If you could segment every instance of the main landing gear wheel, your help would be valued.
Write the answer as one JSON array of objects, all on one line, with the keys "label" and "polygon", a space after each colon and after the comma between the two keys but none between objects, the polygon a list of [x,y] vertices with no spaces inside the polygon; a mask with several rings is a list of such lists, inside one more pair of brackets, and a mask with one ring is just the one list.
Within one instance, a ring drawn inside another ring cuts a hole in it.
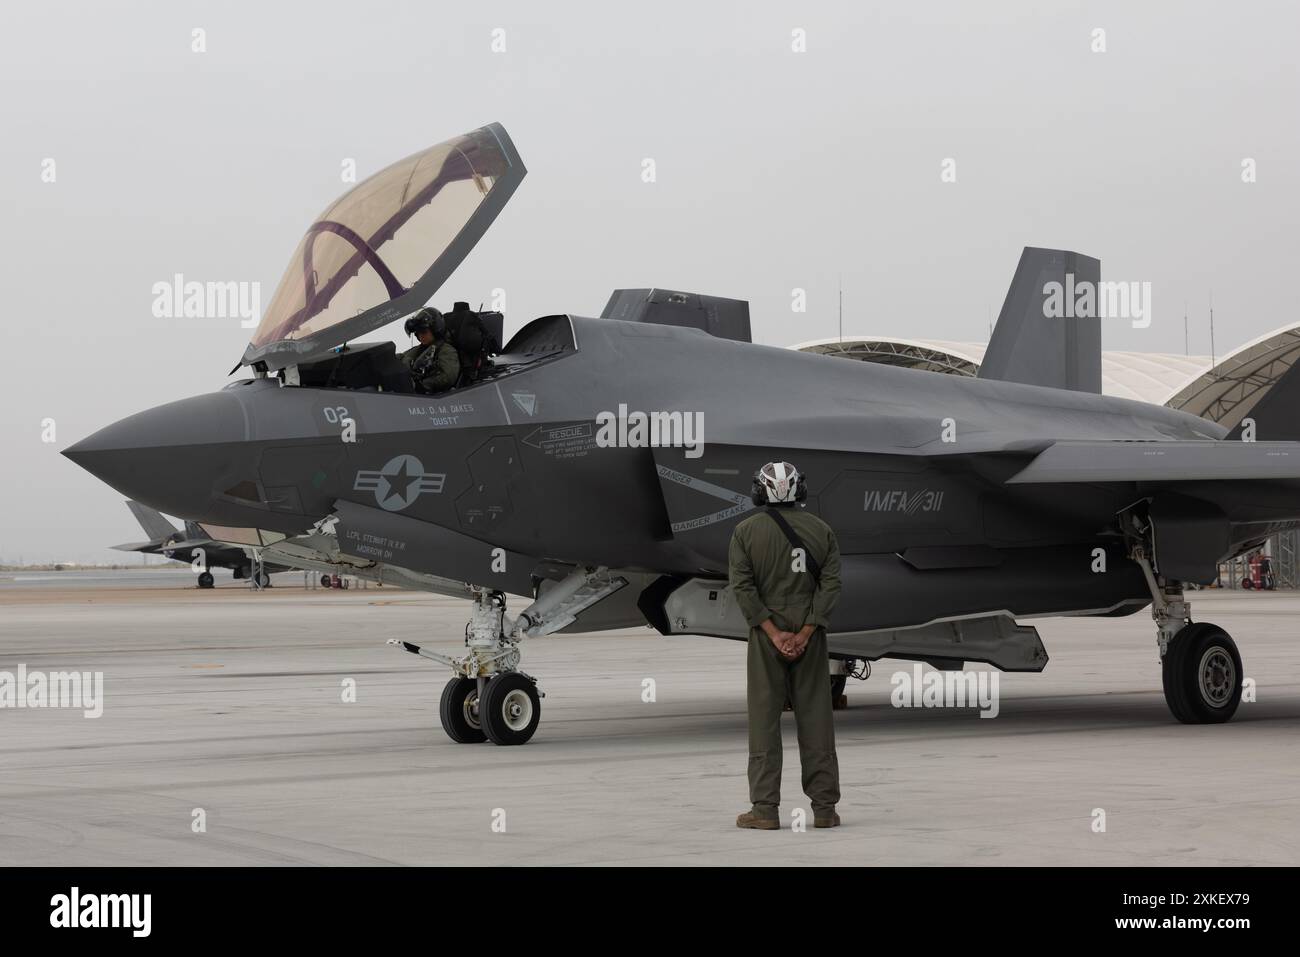
[{"label": "main landing gear wheel", "polygon": [[443,729],[452,740],[458,743],[481,743],[487,739],[480,721],[478,681],[467,677],[454,677],[446,685],[441,696],[439,712]]},{"label": "main landing gear wheel", "polygon": [[497,745],[521,745],[530,740],[540,721],[540,699],[533,680],[520,673],[510,672],[497,675],[488,682],[479,709],[479,714],[486,736]]},{"label": "main landing gear wheel", "polygon": [[202,589],[209,589],[214,587],[215,583],[214,576],[209,572],[205,571],[198,575],[198,587]]},{"label": "main landing gear wheel", "polygon": [[1234,641],[1224,630],[1210,623],[1199,622],[1186,625],[1170,641],[1162,662],[1162,674],[1165,697],[1171,712],[1180,722],[1191,724],[1227,722],[1236,711],[1241,699],[1243,672],[1242,661]]},{"label": "main landing gear wheel", "polygon": [[271,582],[270,575],[264,570],[260,570],[256,573],[255,580],[258,588],[267,588],[271,587]]}]

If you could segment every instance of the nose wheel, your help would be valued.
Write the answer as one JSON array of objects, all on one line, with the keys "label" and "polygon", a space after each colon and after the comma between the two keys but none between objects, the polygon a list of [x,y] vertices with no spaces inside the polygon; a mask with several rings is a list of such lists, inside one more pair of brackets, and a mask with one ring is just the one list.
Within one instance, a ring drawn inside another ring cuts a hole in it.
[{"label": "nose wheel", "polygon": [[487,681],[479,713],[485,735],[497,745],[521,745],[530,740],[537,728],[540,718],[540,699],[535,683],[530,677],[519,672],[501,673]]},{"label": "nose wheel", "polygon": [[479,679],[458,676],[451,679],[443,689],[439,711],[442,726],[446,734],[456,743],[480,743],[488,739],[499,745],[520,745],[530,740],[537,728],[540,718],[540,696],[532,678],[520,672],[509,672],[482,679],[484,689],[480,695]]},{"label": "nose wheel", "polygon": [[439,712],[442,726],[446,734],[456,743],[480,743],[486,740],[480,717],[478,683],[475,679],[464,677],[453,677],[444,688],[441,698]]}]

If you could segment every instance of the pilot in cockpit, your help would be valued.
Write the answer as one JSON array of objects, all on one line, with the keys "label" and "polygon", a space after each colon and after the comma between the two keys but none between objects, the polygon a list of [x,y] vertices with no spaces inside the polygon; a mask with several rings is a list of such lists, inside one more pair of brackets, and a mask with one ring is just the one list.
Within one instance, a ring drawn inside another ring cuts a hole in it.
[{"label": "pilot in cockpit", "polygon": [[405,351],[401,357],[411,374],[412,387],[415,391],[432,394],[446,391],[456,385],[461,373],[460,359],[456,348],[449,340],[444,316],[437,308],[426,307],[408,319],[403,327],[408,335],[414,335],[418,340],[417,345]]}]

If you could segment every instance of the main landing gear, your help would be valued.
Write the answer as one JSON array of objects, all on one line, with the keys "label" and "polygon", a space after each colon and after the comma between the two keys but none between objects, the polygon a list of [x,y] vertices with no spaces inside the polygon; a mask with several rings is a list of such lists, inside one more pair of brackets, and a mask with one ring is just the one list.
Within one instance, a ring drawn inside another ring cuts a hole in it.
[{"label": "main landing gear", "polygon": [[1244,673],[1241,657],[1233,639],[1221,628],[1208,622],[1193,622],[1181,582],[1171,582],[1156,576],[1146,548],[1136,544],[1131,551],[1132,558],[1142,567],[1153,597],[1152,614],[1156,624],[1164,694],[1169,710],[1180,722],[1189,724],[1224,723],[1233,716],[1241,700]]},{"label": "main landing gear", "polygon": [[442,728],[454,742],[469,744],[490,740],[497,745],[520,745],[529,741],[539,725],[541,692],[536,688],[536,679],[519,670],[521,654],[519,645],[523,638],[545,636],[571,624],[579,613],[624,587],[628,581],[603,569],[579,568],[542,594],[514,620],[506,614],[506,599],[502,592],[477,588],[471,619],[466,628],[466,655],[454,658],[396,638],[387,643],[450,667],[454,675],[442,691],[439,712]]},{"label": "main landing gear", "polygon": [[253,590],[260,590],[271,587],[270,575],[265,569],[260,549],[251,549],[250,554],[250,563],[244,567],[244,577],[248,579]]}]

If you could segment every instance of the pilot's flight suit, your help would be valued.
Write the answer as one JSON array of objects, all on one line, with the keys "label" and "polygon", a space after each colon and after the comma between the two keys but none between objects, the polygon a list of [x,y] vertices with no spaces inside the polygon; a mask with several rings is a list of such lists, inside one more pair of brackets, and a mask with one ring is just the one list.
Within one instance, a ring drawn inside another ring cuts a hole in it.
[{"label": "pilot's flight suit", "polygon": [[[838,761],[835,749],[826,629],[841,589],[839,548],[832,528],[818,517],[796,506],[779,509],[820,567],[820,585],[815,582],[811,570],[797,571],[794,547],[765,507],[736,526],[729,547],[729,578],[736,600],[750,627],[747,658],[747,691],[749,730],[748,774],[753,815],[776,817],[778,813],[783,750],[780,720],[787,695],[795,715],[802,770],[802,785],[816,816],[832,813],[840,797]],[[760,626],[769,618],[783,631],[798,632],[806,623],[817,626],[802,655],[793,661],[785,658]]]},{"label": "pilot's flight suit", "polygon": [[402,353],[402,360],[409,370],[414,370],[427,350],[436,350],[430,362],[426,361],[424,365],[426,370],[423,376],[416,380],[413,374],[413,384],[424,393],[439,393],[452,388],[460,377],[460,360],[456,349],[446,338],[426,346],[418,344]]}]

